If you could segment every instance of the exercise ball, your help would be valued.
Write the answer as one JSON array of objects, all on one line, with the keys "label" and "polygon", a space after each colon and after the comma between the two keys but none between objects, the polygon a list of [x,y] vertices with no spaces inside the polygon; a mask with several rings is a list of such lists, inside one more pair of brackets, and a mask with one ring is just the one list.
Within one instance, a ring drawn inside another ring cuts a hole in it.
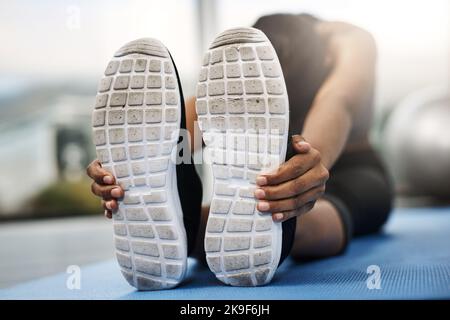
[{"label": "exercise ball", "polygon": [[438,87],[428,88],[412,94],[403,100],[387,119],[382,141],[386,161],[397,188],[396,189],[409,195],[433,197],[444,200],[450,200],[450,106],[449,85]]}]

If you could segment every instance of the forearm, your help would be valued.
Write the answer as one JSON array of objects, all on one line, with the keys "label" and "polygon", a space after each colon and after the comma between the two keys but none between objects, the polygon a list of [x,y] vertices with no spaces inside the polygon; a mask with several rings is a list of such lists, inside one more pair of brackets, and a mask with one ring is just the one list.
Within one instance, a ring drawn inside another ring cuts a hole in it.
[{"label": "forearm", "polygon": [[305,120],[302,135],[312,146],[321,152],[322,162],[327,169],[330,169],[345,147],[348,136],[352,126],[352,116],[344,106],[345,102],[344,98],[332,93],[326,93],[317,97]]},{"label": "forearm", "polygon": [[329,170],[345,148],[351,130],[359,115],[370,114],[373,99],[376,52],[375,42],[370,34],[358,28],[346,24],[334,23],[323,23],[319,25],[324,29],[329,28],[325,32],[331,58],[333,62],[333,68],[330,74],[318,92],[305,120],[302,134],[309,143],[321,152],[323,163]]},{"label": "forearm", "polygon": [[186,123],[186,128],[189,135],[189,142],[191,154],[198,150],[200,150],[202,146],[202,142],[201,137],[197,137],[195,133],[199,134],[199,130],[197,120],[197,114],[195,108],[195,101],[196,101],[195,97],[191,97],[186,99],[185,103]]}]

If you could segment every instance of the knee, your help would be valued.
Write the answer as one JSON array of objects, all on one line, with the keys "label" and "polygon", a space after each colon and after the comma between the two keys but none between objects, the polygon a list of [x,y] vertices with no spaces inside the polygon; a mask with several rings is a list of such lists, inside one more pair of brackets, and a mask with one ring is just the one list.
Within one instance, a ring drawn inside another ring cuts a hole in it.
[{"label": "knee", "polygon": [[349,181],[353,182],[353,191],[349,194],[350,201],[349,205],[354,224],[354,235],[359,235],[377,232],[384,226],[388,219],[393,206],[393,190],[390,182],[387,176],[382,172],[373,168],[362,168],[360,169],[355,169],[351,176]]},{"label": "knee", "polygon": [[383,174],[379,172],[373,170],[370,173],[370,179],[368,179],[368,183],[370,183],[371,188],[371,192],[373,192],[374,196],[370,197],[367,203],[368,210],[372,217],[372,225],[371,232],[376,232],[380,230],[386,223],[389,217],[392,210],[393,204],[393,189],[387,177]]}]

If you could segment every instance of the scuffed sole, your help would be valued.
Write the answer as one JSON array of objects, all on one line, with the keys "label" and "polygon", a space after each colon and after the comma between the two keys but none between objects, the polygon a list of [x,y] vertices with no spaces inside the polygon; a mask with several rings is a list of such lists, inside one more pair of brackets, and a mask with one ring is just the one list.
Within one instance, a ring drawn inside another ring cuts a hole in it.
[{"label": "scuffed sole", "polygon": [[125,190],[125,197],[120,201],[117,213],[113,214],[114,238],[117,259],[124,277],[133,286],[140,290],[154,290],[171,288],[177,285],[184,277],[187,265],[187,244],[177,188],[175,164],[172,160],[176,152],[180,125],[181,105],[178,81],[173,62],[166,48],[156,39],[140,39],[124,45],[109,63],[100,82],[92,119],[94,141],[98,158],[104,168],[113,174],[118,182]]},{"label": "scuffed sole", "polygon": [[251,28],[240,28],[225,31],[216,38],[204,58],[197,88],[196,111],[206,147],[206,154],[212,161],[214,180],[214,191],[206,230],[205,243],[207,262],[210,268],[222,282],[235,286],[258,286],[270,282],[277,268],[280,258],[282,242],[282,229],[280,223],[274,223],[270,214],[259,212],[256,208],[256,201],[254,197],[255,181],[258,174],[276,167],[285,160],[289,122],[288,97],[280,64],[271,43],[261,31]]}]

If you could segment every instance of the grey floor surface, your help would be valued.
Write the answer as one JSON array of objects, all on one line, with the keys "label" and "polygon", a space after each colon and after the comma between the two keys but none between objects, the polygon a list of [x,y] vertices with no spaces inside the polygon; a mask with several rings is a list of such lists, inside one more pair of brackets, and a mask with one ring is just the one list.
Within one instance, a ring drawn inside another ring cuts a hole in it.
[{"label": "grey floor surface", "polygon": [[18,283],[66,271],[68,266],[73,265],[81,266],[95,262],[113,258],[114,256],[111,222],[103,217],[77,217],[75,218],[67,218],[35,221],[0,223],[0,288],[8,287]]}]

